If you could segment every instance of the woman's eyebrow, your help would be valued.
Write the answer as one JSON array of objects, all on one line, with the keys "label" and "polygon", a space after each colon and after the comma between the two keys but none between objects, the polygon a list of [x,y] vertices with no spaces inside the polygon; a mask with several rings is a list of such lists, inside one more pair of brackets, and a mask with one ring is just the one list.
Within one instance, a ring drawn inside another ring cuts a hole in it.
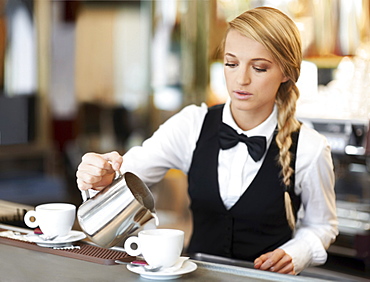
[{"label": "woman's eyebrow", "polygon": [[225,56],[237,57],[233,54],[231,53],[225,53]]},{"label": "woman's eyebrow", "polygon": [[[265,61],[272,64],[273,62],[271,60],[264,58],[254,58],[250,60],[255,62],[258,61]],[[237,57],[237,56],[231,53],[225,53],[225,57],[228,56],[235,58]]]},{"label": "woman's eyebrow", "polygon": [[268,62],[272,64],[273,62],[265,58],[255,58],[251,60],[254,61],[264,61]]}]

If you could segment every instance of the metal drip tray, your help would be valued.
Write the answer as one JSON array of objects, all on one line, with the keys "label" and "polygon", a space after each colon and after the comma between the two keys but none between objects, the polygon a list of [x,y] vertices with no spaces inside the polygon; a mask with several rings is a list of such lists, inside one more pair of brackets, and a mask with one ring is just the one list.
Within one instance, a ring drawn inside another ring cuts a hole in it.
[{"label": "metal drip tray", "polygon": [[82,242],[77,243],[73,245],[79,246],[79,248],[68,250],[62,250],[56,249],[37,246],[34,242],[28,242],[4,237],[0,237],[0,244],[4,244],[26,249],[67,257],[96,263],[106,265],[116,265],[115,260],[125,261],[130,262],[136,258],[130,256],[125,252],[120,251],[111,249],[104,248]]}]

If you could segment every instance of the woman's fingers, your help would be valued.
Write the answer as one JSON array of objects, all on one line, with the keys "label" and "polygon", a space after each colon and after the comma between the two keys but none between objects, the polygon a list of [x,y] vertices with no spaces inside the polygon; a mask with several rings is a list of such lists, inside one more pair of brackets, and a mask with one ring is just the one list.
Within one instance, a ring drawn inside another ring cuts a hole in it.
[{"label": "woman's fingers", "polygon": [[100,190],[111,183],[115,175],[115,171],[120,169],[122,162],[122,157],[116,152],[111,152],[106,154],[86,153],[82,158],[82,160],[78,167],[76,174],[78,187],[80,190],[95,189]]},{"label": "woman's fingers", "polygon": [[277,249],[272,252],[268,252],[268,253],[262,255],[254,261],[254,267],[257,269],[288,274],[295,274],[294,271],[294,266],[292,262],[292,258],[281,249]]}]

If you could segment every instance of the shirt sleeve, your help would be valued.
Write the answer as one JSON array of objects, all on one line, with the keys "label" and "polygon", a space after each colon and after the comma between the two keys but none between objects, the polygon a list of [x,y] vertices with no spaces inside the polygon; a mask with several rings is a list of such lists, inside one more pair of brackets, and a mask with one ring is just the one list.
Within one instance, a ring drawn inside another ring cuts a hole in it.
[{"label": "shirt sleeve", "polygon": [[324,136],[320,135],[315,131],[302,126],[298,146],[296,168],[296,175],[295,192],[301,195],[302,205],[301,209],[298,215],[298,224],[293,238],[281,247],[284,251],[292,257],[296,273],[300,272],[305,268],[312,265],[319,265],[325,263],[327,258],[327,250],[338,234],[338,225],[336,213],[335,196],[334,185],[335,181],[333,165],[330,148]]},{"label": "shirt sleeve", "polygon": [[123,157],[122,172],[129,171],[134,172],[149,186],[160,181],[168,170],[172,168],[180,170],[187,174],[190,165],[193,151],[201,129],[205,115],[209,109],[203,103],[202,106],[191,105],[186,107],[178,113],[173,116],[160,126],[158,130],[148,139],[143,142],[142,146],[136,146],[130,149]]}]

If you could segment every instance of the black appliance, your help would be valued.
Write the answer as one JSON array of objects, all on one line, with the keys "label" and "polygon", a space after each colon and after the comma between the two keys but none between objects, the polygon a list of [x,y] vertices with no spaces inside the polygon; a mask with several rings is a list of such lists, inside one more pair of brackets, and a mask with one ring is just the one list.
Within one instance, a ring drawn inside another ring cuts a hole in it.
[{"label": "black appliance", "polygon": [[329,249],[329,254],[332,253],[361,260],[365,263],[365,268],[370,269],[370,133],[368,120],[348,120],[326,119],[300,119],[306,124],[314,128],[326,137],[331,147],[334,164],[336,179],[335,185],[337,210],[340,233],[336,241]]}]

